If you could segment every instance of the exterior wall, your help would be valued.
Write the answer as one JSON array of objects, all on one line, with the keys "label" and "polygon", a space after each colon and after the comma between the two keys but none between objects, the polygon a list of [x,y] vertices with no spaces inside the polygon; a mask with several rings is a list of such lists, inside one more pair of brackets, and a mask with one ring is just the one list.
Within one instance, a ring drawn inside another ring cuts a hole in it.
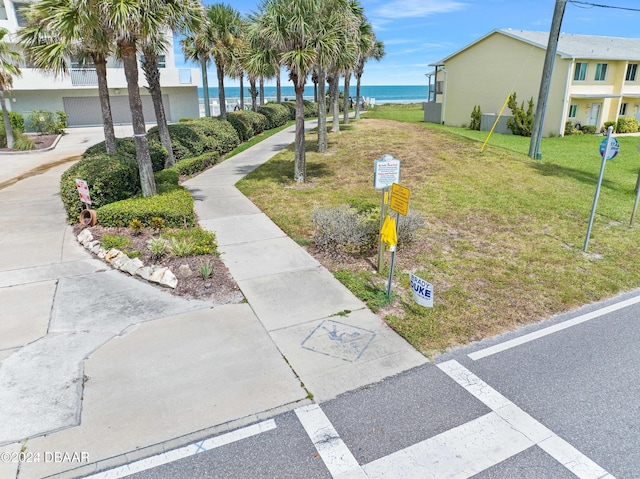
[{"label": "exterior wall", "polygon": [[[531,98],[537,102],[545,53],[543,49],[532,46],[499,33],[494,33],[451,58],[446,63],[444,100],[445,104],[444,119],[445,123],[457,126],[468,124],[474,106],[479,105],[483,113],[499,113],[510,93],[516,92],[518,103],[526,102]],[[564,93],[569,62],[558,58],[556,60],[543,131],[544,136],[559,133],[562,114]],[[507,106],[502,115],[511,115]]]},{"label": "exterior wall", "polygon": [[199,118],[199,103],[197,87],[193,86],[192,88],[163,88],[162,90],[163,94],[168,94],[171,102],[171,117],[169,121],[173,123],[177,122],[182,118]]}]

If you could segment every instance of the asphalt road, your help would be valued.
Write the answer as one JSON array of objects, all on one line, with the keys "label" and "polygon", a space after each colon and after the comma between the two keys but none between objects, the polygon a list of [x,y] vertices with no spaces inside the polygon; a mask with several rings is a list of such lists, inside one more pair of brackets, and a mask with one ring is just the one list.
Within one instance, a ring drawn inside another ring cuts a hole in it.
[{"label": "asphalt road", "polygon": [[202,443],[199,453],[165,464],[169,458],[161,455],[135,465],[144,471],[128,476],[134,479],[265,478],[460,478],[489,479],[640,478],[640,292],[636,291],[506,335],[486,340],[438,357],[435,364],[428,364],[379,383],[346,394],[325,403],[306,407]]}]

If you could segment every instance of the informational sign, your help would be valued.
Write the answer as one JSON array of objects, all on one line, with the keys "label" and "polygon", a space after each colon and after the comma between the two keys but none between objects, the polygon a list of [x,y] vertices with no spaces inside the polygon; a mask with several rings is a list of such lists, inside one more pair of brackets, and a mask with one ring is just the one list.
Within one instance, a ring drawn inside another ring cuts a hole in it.
[{"label": "informational sign", "polygon": [[410,195],[410,190],[394,182],[391,187],[391,197],[389,205],[389,208],[393,211],[405,216],[408,214],[409,201]]},{"label": "informational sign", "polygon": [[413,298],[419,305],[427,307],[433,307],[433,285],[418,277],[410,273],[410,282],[413,294]]},{"label": "informational sign", "polygon": [[75,179],[76,185],[80,198],[81,202],[91,206],[91,201],[88,184],[85,180]]},{"label": "informational sign", "polygon": [[620,145],[617,139],[612,137],[607,137],[602,140],[599,147],[600,155],[604,157],[605,153],[607,153],[605,160],[610,160],[616,157],[620,149]]},{"label": "informational sign", "polygon": [[395,183],[399,182],[400,174],[400,162],[401,161],[388,154],[384,154],[380,160],[374,161],[374,189],[383,189],[388,187]]}]

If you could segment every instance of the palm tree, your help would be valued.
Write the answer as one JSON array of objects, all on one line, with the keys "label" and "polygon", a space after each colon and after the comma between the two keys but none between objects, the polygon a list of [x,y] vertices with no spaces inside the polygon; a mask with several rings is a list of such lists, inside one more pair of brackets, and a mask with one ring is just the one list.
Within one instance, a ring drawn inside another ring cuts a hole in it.
[{"label": "palm tree", "polygon": [[371,32],[368,38],[369,42],[369,48],[363,49],[359,52],[355,73],[356,81],[357,79],[356,94],[355,118],[360,119],[360,101],[359,103],[360,96],[361,78],[363,74],[365,64],[367,60],[372,59],[379,61],[385,56],[384,43],[376,40],[375,34]]},{"label": "palm tree", "polygon": [[144,57],[141,63],[144,74],[147,81],[149,92],[153,103],[160,140],[167,153],[164,166],[167,168],[175,164],[175,158],[171,141],[170,135],[168,130],[166,116],[162,99],[162,95],[160,83],[160,70],[158,64],[158,57],[160,53],[166,51],[166,43],[161,36],[160,38],[149,37],[142,45],[142,50]]},{"label": "palm tree", "polygon": [[220,117],[226,120],[226,103],[224,87],[224,79],[227,68],[231,67],[233,62],[234,50],[240,39],[242,27],[242,20],[239,12],[230,6],[222,3],[218,3],[206,7],[206,15],[208,19],[207,37],[216,68],[218,83],[220,110]]},{"label": "palm tree", "polygon": [[[203,86],[203,94],[205,117],[211,117],[207,69],[211,61],[211,54],[207,41],[204,37],[204,30],[207,28],[202,25],[200,30],[190,36],[186,36],[179,41],[186,60],[200,64]],[[206,23],[206,17],[203,23]]]},{"label": "palm tree", "polygon": [[156,189],[145,124],[139,87],[137,51],[142,41],[150,37],[157,37],[166,29],[179,28],[193,23],[191,16],[199,13],[195,2],[158,0],[82,0],[94,8],[99,8],[103,19],[113,31],[117,46],[123,63],[132,118],[132,123],[142,191],[144,198],[156,194]]},{"label": "palm tree", "polygon": [[112,38],[111,33],[99,16],[96,8],[83,8],[86,4],[69,0],[43,0],[31,3],[27,14],[28,22],[27,26],[18,32],[18,42],[29,60],[38,68],[51,71],[56,75],[66,74],[69,70],[69,58],[90,59],[96,71],[106,150],[109,155],[115,153],[117,148],[107,83],[107,59],[112,51]]},{"label": "palm tree", "polygon": [[5,36],[9,34],[8,29],[0,28],[0,102],[6,135],[7,145],[8,148],[13,148],[14,137],[5,101],[5,92],[9,90],[12,86],[14,76],[20,76],[21,72],[18,66],[21,56],[18,52],[12,49],[4,40]]}]

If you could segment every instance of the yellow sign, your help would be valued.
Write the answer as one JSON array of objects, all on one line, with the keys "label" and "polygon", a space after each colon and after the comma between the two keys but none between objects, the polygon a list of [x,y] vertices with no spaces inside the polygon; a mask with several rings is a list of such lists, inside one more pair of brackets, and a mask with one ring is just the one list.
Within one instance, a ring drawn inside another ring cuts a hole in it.
[{"label": "yellow sign", "polygon": [[387,215],[383,223],[380,233],[380,240],[389,246],[391,251],[395,250],[395,246],[397,245],[397,239],[396,224],[395,219],[391,218],[390,215]]},{"label": "yellow sign", "polygon": [[398,213],[404,216],[406,216],[408,212],[410,193],[409,189],[400,185],[394,182],[391,187],[391,196],[389,208],[393,211]]}]

